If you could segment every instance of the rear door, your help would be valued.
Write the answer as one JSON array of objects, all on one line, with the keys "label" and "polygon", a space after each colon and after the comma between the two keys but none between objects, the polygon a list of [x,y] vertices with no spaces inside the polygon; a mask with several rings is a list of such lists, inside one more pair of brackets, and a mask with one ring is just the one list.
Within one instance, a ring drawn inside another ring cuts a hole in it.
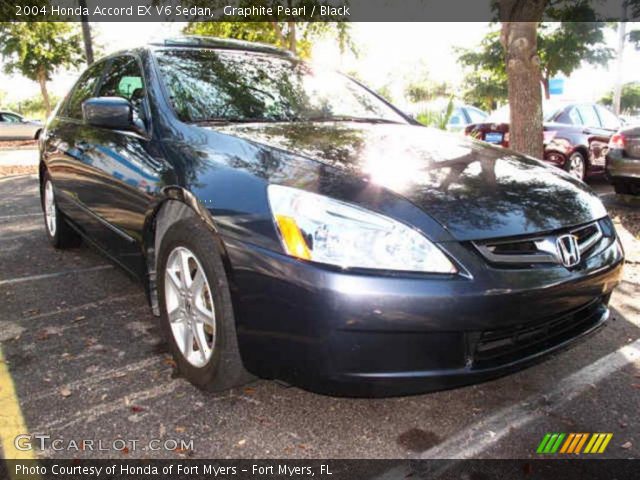
[{"label": "rear door", "polygon": [[580,104],[577,108],[583,122],[583,132],[587,139],[589,147],[589,161],[591,165],[596,171],[604,168],[605,162],[605,157],[609,140],[613,132],[609,131],[602,126],[601,121],[594,104]]},{"label": "rear door", "polygon": [[602,139],[606,139],[606,145],[602,147],[601,156],[601,162],[597,164],[599,170],[604,168],[606,161],[606,155],[608,151],[608,143],[612,135],[616,133],[621,127],[622,123],[618,117],[606,108],[600,105],[595,105],[596,110],[600,119],[603,132]]},{"label": "rear door", "polygon": [[48,124],[43,142],[43,155],[46,159],[49,173],[53,181],[57,202],[64,213],[90,238],[96,238],[99,234],[102,227],[95,217],[91,215],[83,201],[92,186],[85,182],[88,162],[81,147],[83,140],[87,135],[87,129],[82,119],[82,102],[95,95],[106,62],[98,62],[85,71],[65,99],[59,109],[55,118]]}]

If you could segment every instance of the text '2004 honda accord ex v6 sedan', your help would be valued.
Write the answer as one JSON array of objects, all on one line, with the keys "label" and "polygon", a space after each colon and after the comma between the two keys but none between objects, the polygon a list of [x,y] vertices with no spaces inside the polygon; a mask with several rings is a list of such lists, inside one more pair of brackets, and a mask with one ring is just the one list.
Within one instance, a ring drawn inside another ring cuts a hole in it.
[{"label": "text '2004 honda accord ex v6 sedan'", "polygon": [[199,387],[218,391],[257,377],[276,379],[327,394],[376,396],[416,393],[480,381],[516,370],[600,328],[607,319],[609,298],[621,275],[623,252],[612,223],[600,201],[581,181],[536,160],[466,138],[418,126],[391,105],[355,81],[336,73],[326,72],[269,46],[202,38],[184,38],[115,54],[90,66],[60,105],[41,138],[41,192],[48,236],[55,247],[69,246],[81,237],[144,281],[150,305],[158,316],[181,374]]}]

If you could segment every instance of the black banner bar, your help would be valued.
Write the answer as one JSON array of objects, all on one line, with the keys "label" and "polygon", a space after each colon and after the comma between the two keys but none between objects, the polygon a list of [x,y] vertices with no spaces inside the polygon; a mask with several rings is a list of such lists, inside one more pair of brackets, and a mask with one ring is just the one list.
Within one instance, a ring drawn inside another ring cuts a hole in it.
[{"label": "black banner bar", "polygon": [[557,458],[524,460],[285,460],[196,460],[186,459],[164,460],[57,460],[51,459],[32,461],[5,460],[0,466],[0,478],[44,480],[54,479],[75,480],[131,480],[188,479],[192,480],[217,479],[258,480],[267,479],[313,479],[329,480],[390,479],[487,480],[493,479],[508,480],[551,480],[566,479],[597,480],[601,479],[634,480],[638,478],[640,462],[636,460],[556,459]]},{"label": "black banner bar", "polygon": [[80,21],[83,15],[91,22],[121,22],[125,21],[148,22],[177,21],[247,21],[256,22],[279,21],[302,21],[323,22],[334,21],[357,22],[414,22],[449,21],[464,22],[504,20],[532,21],[549,20],[576,21],[595,21],[632,20],[640,18],[640,0],[549,0],[543,13],[527,8],[516,10],[498,9],[499,1],[489,0],[86,0],[86,9],[76,0],[1,0],[0,5],[0,20],[25,22],[48,21]]}]

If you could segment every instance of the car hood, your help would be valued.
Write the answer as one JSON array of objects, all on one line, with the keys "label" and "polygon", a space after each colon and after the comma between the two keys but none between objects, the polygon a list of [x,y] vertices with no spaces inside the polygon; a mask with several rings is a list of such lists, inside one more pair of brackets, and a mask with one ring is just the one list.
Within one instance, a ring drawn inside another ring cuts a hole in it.
[{"label": "car hood", "polygon": [[310,122],[304,123],[238,124],[217,128],[217,131],[310,158],[378,184],[408,199],[436,220],[458,240],[475,240],[537,233],[577,225],[606,216],[606,211],[598,198],[586,185],[555,168],[511,151],[441,131],[412,125],[380,124],[367,124],[352,122]]}]

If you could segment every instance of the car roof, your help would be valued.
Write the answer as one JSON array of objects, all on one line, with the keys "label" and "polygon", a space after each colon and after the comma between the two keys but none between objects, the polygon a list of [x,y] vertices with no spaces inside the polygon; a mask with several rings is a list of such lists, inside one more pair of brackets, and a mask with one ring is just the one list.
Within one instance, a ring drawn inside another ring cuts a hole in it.
[{"label": "car roof", "polygon": [[192,48],[209,48],[227,50],[232,50],[265,53],[293,58],[294,56],[291,52],[266,44],[232,39],[204,36],[195,36],[189,35],[184,36],[153,41],[148,45],[155,47],[169,47]]},{"label": "car roof", "polygon": [[[561,110],[573,105],[596,104],[588,102],[576,102],[552,100],[545,100],[542,102],[543,114],[543,121],[553,116]],[[509,122],[510,108],[509,104],[505,104],[497,109],[490,113],[486,120],[488,122],[492,122],[496,123],[501,122]]]}]

